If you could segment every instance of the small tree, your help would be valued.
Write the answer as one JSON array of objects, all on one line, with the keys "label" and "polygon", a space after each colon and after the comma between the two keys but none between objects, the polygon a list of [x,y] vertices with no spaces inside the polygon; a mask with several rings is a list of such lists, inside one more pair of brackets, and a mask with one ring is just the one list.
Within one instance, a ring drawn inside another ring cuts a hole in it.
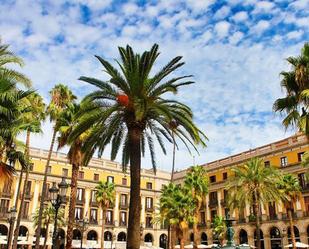
[{"label": "small tree", "polygon": [[218,239],[219,240],[221,245],[223,245],[224,237],[225,239],[226,229],[227,231],[226,223],[224,219],[225,218],[221,216],[217,216],[214,218],[213,225],[213,230],[215,235]]}]

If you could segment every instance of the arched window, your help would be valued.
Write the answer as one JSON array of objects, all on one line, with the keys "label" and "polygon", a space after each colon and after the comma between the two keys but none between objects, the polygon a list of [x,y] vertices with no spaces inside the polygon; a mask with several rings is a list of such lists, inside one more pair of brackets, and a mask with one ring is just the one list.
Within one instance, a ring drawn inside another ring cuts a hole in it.
[{"label": "arched window", "polygon": [[0,236],[7,236],[8,232],[8,230],[7,226],[6,226],[2,224],[0,224]]},{"label": "arched window", "polygon": [[66,239],[65,238],[65,232],[61,227],[58,231],[58,236],[60,240]]},{"label": "arched window", "polygon": [[41,235],[40,233],[41,237],[45,238],[46,234],[46,232],[47,232],[45,228],[41,228]]},{"label": "arched window", "polygon": [[148,233],[147,233],[144,238],[144,242],[153,242],[153,238],[152,234]]},{"label": "arched window", "polygon": [[111,241],[112,239],[112,233],[110,231],[106,231],[104,234],[104,240],[107,241]]},{"label": "arched window", "polygon": [[120,232],[117,237],[117,241],[126,241],[126,233],[124,232]]},{"label": "arched window", "polygon": [[98,236],[96,231],[92,230],[88,232],[87,235],[87,240],[91,240],[96,241],[98,240]]},{"label": "arched window", "polygon": [[168,239],[166,234],[161,234],[159,240],[159,247],[164,248],[162,249],[167,249],[167,239]]},{"label": "arched window", "polygon": [[76,229],[74,229],[73,232],[73,240],[81,240],[81,234],[80,230]]},{"label": "arched window", "polygon": [[241,229],[239,233],[239,244],[248,244],[248,236],[246,230],[242,229]]},{"label": "arched window", "polygon": [[[260,230],[260,235],[261,245],[261,249],[264,249],[265,248],[264,243],[264,238],[262,230]],[[257,248],[257,236],[256,229],[254,233],[254,239],[255,245]]]},{"label": "arched window", "polygon": [[[296,242],[300,242],[300,236],[298,228],[295,226],[294,225],[294,230],[295,238]],[[291,230],[289,226],[288,229],[288,243],[290,244],[292,243],[291,236]]]},{"label": "arched window", "polygon": [[190,236],[190,242],[193,242],[194,240],[194,233],[191,233]]},{"label": "arched window", "polygon": [[201,235],[201,244],[206,245],[208,245],[208,240],[207,235],[204,231]]},{"label": "arched window", "polygon": [[282,240],[280,230],[276,227],[272,227],[270,230],[270,234],[271,248],[274,249],[281,249],[282,247]]},{"label": "arched window", "polygon": [[19,228],[19,235],[18,236],[26,237],[28,235],[28,231],[27,227],[21,225]]}]

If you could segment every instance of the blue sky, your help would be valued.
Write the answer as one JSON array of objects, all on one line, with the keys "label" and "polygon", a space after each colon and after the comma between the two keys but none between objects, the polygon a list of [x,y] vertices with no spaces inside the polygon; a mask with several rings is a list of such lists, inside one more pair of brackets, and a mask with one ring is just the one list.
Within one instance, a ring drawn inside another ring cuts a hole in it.
[{"label": "blue sky", "polygon": [[[239,0],[219,1],[207,0],[117,1],[103,0],[47,1],[1,0],[0,17],[0,35],[3,42],[11,44],[11,49],[24,58],[26,64],[22,71],[32,79],[34,86],[48,102],[48,91],[55,84],[61,82],[69,85],[77,96],[81,97],[91,90],[89,86],[77,80],[82,75],[108,79],[93,55],[97,54],[111,61],[118,57],[117,47],[129,44],[138,52],[149,49],[153,43],[159,43],[161,53],[154,71],[175,56],[182,55],[186,65],[175,74],[193,74],[196,83],[179,92],[175,97],[191,106],[195,115],[195,120],[208,137],[208,147],[200,150],[200,155],[189,155],[183,147],[177,152],[176,169],[185,168],[193,162],[202,163],[214,160],[277,140],[293,134],[293,130],[285,131],[280,124],[281,118],[272,112],[272,105],[275,99],[283,95],[280,86],[280,71],[287,70],[288,66],[284,59],[291,55],[297,55],[304,43],[309,40],[309,0],[288,1],[280,0],[273,1]],[[47,122],[43,125],[44,135],[33,136],[32,146],[48,148],[51,135],[51,124]],[[157,149],[158,168],[167,170],[171,169],[171,157],[162,155]],[[147,156],[143,161],[144,168],[150,167],[150,161]]]}]

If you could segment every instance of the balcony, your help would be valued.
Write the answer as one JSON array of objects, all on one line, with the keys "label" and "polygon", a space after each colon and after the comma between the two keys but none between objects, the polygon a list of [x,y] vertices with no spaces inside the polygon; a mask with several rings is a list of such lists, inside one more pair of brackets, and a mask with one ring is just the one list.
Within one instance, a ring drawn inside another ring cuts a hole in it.
[{"label": "balcony", "polygon": [[5,221],[8,217],[9,219],[9,212],[8,214],[9,210],[6,211],[0,211],[0,219],[5,219]]},{"label": "balcony", "polygon": [[13,194],[13,191],[4,189],[0,192],[0,197],[3,198],[10,198],[8,199],[12,198]]},{"label": "balcony", "polygon": [[85,201],[85,199],[83,198],[81,199],[76,199],[76,205],[84,205]]},{"label": "balcony", "polygon": [[26,214],[22,214],[21,217],[22,220],[30,220],[30,219],[29,215],[25,213]]},{"label": "balcony", "polygon": [[273,221],[279,220],[278,219],[278,218],[277,214],[272,214],[274,215],[270,215],[268,218],[268,220]]},{"label": "balcony", "polygon": [[153,228],[153,224],[151,223],[146,223],[145,228],[148,229],[152,229]]},{"label": "balcony", "polygon": [[145,211],[148,212],[153,212],[154,211],[154,207],[145,207]]},{"label": "balcony", "polygon": [[[31,200],[32,196],[31,198],[31,194],[26,193],[25,195],[25,199],[30,200]],[[45,194],[44,201],[49,201],[50,199],[50,195],[49,194]],[[39,197],[39,200],[41,200],[42,195],[40,193]]]},{"label": "balcony", "polygon": [[122,209],[128,209],[128,203],[121,203],[120,201],[119,206],[119,208]]},{"label": "balcony", "polygon": [[199,222],[198,225],[199,228],[206,228],[207,226],[206,222]]},{"label": "balcony", "polygon": [[89,224],[94,225],[98,225],[98,221],[95,219],[90,219],[89,222]]},{"label": "balcony", "polygon": [[244,218],[239,218],[238,220],[238,224],[242,224],[246,223],[246,219]]},{"label": "balcony", "polygon": [[221,199],[220,203],[222,207],[223,205],[224,207],[227,206],[227,200],[225,199]]},{"label": "balcony", "polygon": [[93,201],[93,199],[90,203],[90,206],[95,207],[99,207],[99,203],[97,201]]},{"label": "balcony", "polygon": [[211,199],[213,200],[209,200],[209,202],[208,206],[211,208],[217,207],[218,205],[218,200],[216,199]]},{"label": "balcony", "polygon": [[105,220],[105,225],[108,226],[112,226],[110,227],[115,226],[113,221],[111,220]]},{"label": "balcony", "polygon": [[120,221],[119,226],[122,227],[126,227],[127,225],[127,223],[122,221]]}]

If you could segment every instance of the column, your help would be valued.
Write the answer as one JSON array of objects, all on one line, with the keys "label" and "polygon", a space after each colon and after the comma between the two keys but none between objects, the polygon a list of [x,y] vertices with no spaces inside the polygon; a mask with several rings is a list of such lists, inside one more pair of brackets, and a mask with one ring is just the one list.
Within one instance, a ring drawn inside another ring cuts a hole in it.
[{"label": "column", "polygon": [[[32,214],[35,213],[36,209],[38,208],[39,198],[40,190],[40,186],[41,182],[38,180],[36,180],[35,183],[34,192],[33,199]],[[43,182],[41,183],[43,184]]]},{"label": "column", "polygon": [[145,225],[145,197],[143,196],[141,196],[141,208],[142,206],[141,215],[141,223]]},{"label": "column", "polygon": [[84,210],[83,217],[87,217],[87,218],[89,217],[88,212],[89,206],[90,206],[91,190],[89,189],[85,189],[85,197]]},{"label": "column", "polygon": [[263,221],[267,220],[267,214],[264,206],[262,203],[261,208],[262,219]]},{"label": "column", "polygon": [[114,214],[114,221],[117,221],[117,224],[119,224],[119,194],[116,189],[115,203]]},{"label": "column", "polygon": [[221,201],[221,190],[219,190],[217,191],[218,205],[218,216],[222,216],[222,212]]},{"label": "column", "polygon": [[296,213],[297,217],[302,217],[303,215],[303,213],[300,201],[298,199],[296,202]]},{"label": "column", "polygon": [[209,222],[211,218],[210,215],[210,210],[208,205],[209,203],[209,195],[206,195],[206,223],[208,220]]},{"label": "column", "polygon": [[276,202],[277,213],[279,221],[280,220],[282,219],[283,210],[283,206],[282,202],[278,202],[277,204]]}]

